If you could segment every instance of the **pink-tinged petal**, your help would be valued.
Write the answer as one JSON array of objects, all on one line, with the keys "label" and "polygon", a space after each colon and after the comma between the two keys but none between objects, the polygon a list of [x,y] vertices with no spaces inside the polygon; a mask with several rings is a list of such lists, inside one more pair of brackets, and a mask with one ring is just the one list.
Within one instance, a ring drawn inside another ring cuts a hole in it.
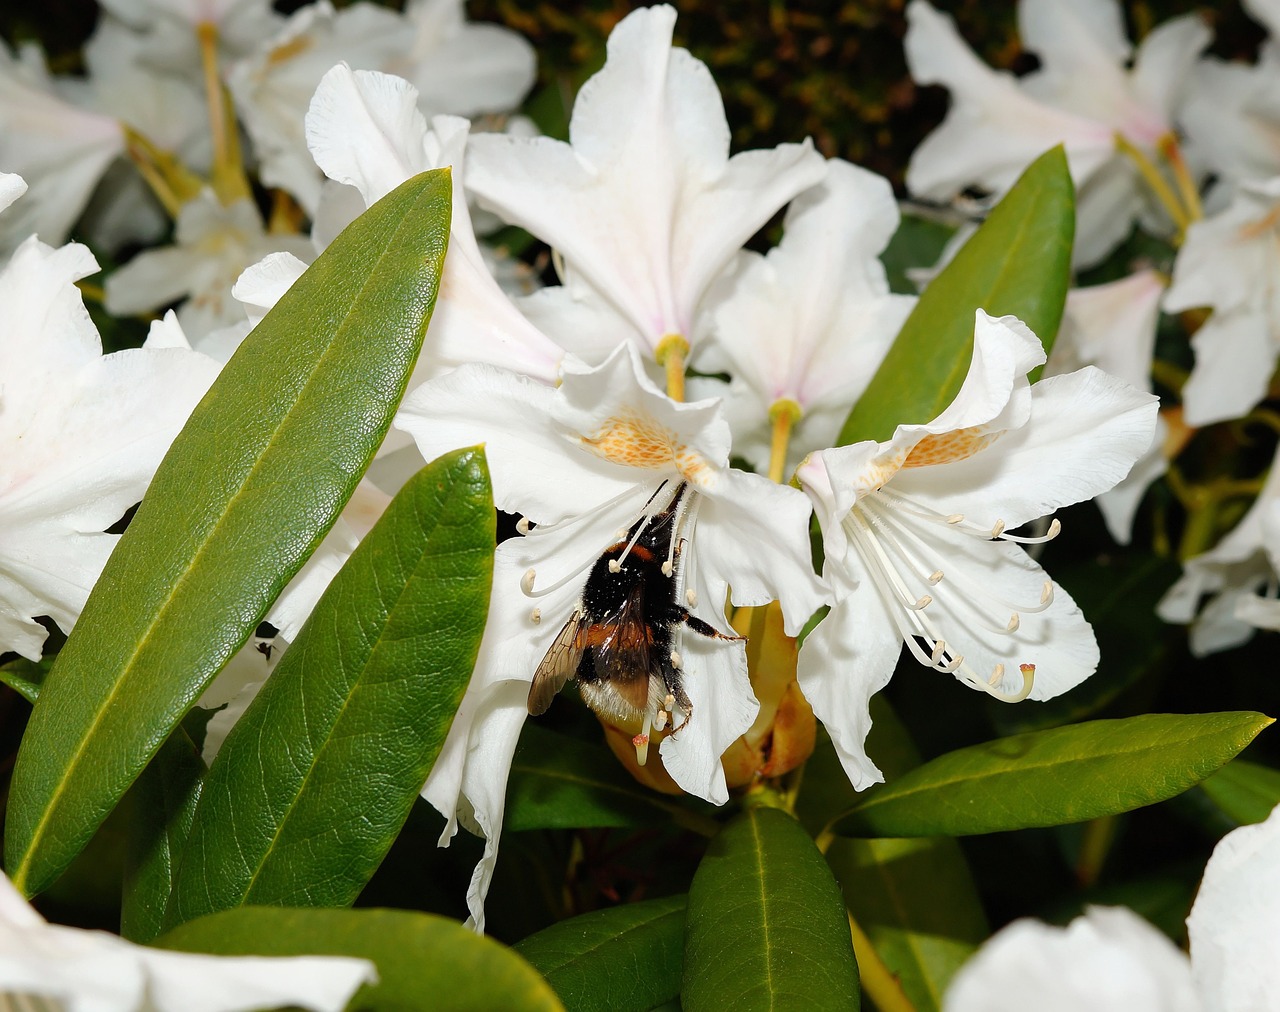
[{"label": "pink-tinged petal", "polygon": [[[78,108],[55,95],[53,83],[44,73],[42,64],[37,70],[12,57],[4,44],[0,43],[0,166],[26,178],[29,187],[24,199],[0,217],[0,253],[7,253],[34,232],[48,243],[62,243],[85,207],[93,189],[112,162],[124,152],[124,131],[116,119]],[[30,50],[36,61],[44,62],[35,49]]]},{"label": "pink-tinged petal", "polygon": [[1086,181],[1077,186],[1077,213],[1076,234],[1072,252],[1072,265],[1078,270],[1097,264],[1131,233],[1136,218],[1144,212],[1156,220],[1152,224],[1144,223],[1147,230],[1156,234],[1172,234],[1172,225],[1165,212],[1147,194],[1131,159],[1124,156],[1115,156],[1104,162]]},{"label": "pink-tinged petal", "polygon": [[1152,444],[1159,399],[1090,366],[1071,374],[1043,380],[1032,388],[1032,413],[1023,427],[1005,432],[980,452],[965,458],[921,468],[906,467],[893,479],[895,491],[926,503],[943,513],[961,513],[977,527],[988,527],[1001,520],[1010,530],[1062,507],[1090,499],[1120,482]]},{"label": "pink-tinged petal", "polygon": [[1091,907],[1064,929],[1028,918],[1013,922],[990,939],[958,972],[947,991],[943,1007],[948,1012],[1023,1012],[1031,1007],[1041,1012],[1134,1012],[1139,1009],[1163,1012],[1202,1012],[1192,984],[1192,972],[1186,958],[1164,934],[1127,908]]},{"label": "pink-tinged petal", "polygon": [[1275,367],[1280,348],[1272,336],[1269,315],[1265,309],[1242,308],[1234,311],[1215,311],[1191,339],[1196,361],[1190,376],[1182,391],[1185,422],[1189,425],[1200,427],[1243,416],[1265,397],[1269,378]]},{"label": "pink-tinged petal", "polygon": [[558,250],[574,273],[616,307],[634,326],[637,340],[653,349],[666,334],[692,335],[698,305],[709,284],[722,271],[739,247],[786,201],[821,178],[825,165],[808,143],[728,156],[729,132],[715,84],[704,65],[670,43],[675,11],[662,5],[635,11],[617,25],[609,39],[606,66],[580,89],[570,126],[570,142],[485,135],[472,138],[472,164],[467,183],[485,207],[538,235]]},{"label": "pink-tinged petal", "polygon": [[1197,898],[1188,917],[1192,973],[1205,1009],[1238,1012],[1264,1012],[1275,1007],[1275,997],[1280,987],[1280,963],[1276,959],[1276,939],[1280,937],[1280,815],[1275,810],[1264,822],[1235,829],[1221,840],[1208,861]]},{"label": "pink-tinged petal", "polygon": [[484,443],[493,481],[495,504],[501,509],[520,512],[538,523],[554,522],[625,492],[636,480],[629,470],[582,449],[580,436],[555,424],[552,415],[557,391],[524,377],[489,366],[467,365],[421,385],[407,395],[393,424],[413,437],[426,461],[454,449]]},{"label": "pink-tinged petal", "polygon": [[730,589],[735,606],[758,606],[777,599],[783,608],[785,632],[794,637],[821,606],[830,602],[830,594],[812,570],[809,523],[812,510],[808,499],[795,489],[768,481],[763,476],[728,468],[720,473],[714,492],[707,494],[699,505],[696,524],[697,564],[710,589],[710,602],[723,600]]},{"label": "pink-tinged petal", "polygon": [[884,776],[865,751],[865,740],[872,724],[868,700],[890,681],[903,645],[876,587],[859,569],[856,556],[846,559],[848,566],[829,563],[823,574],[832,584],[838,600],[828,615],[806,638],[799,651],[797,676],[802,692],[829,733],[844,770],[856,791],[884,781]]},{"label": "pink-tinged petal", "polygon": [[[1124,66],[1132,50],[1124,33],[1123,14],[1115,0],[1092,0],[1068,5],[1046,0],[1018,0],[1019,34],[1025,47],[1038,56],[1041,66],[1020,80],[1019,85],[1032,96],[1051,105],[1094,120],[1120,125],[1132,112]],[[1155,139],[1144,134],[1143,140]]]},{"label": "pink-tinged petal", "polygon": [[1150,375],[1161,299],[1166,286],[1155,269],[1146,269],[1110,283],[1071,289],[1068,293],[1062,328],[1054,345],[1047,371],[1050,375],[1064,373],[1085,365],[1094,365],[1139,389],[1150,389]]},{"label": "pink-tinged petal", "polygon": [[1024,94],[1010,75],[996,72],[981,63],[957,33],[953,19],[920,0],[914,0],[907,6],[908,30],[904,41],[908,65],[917,83],[942,85],[950,89],[952,105],[943,124],[926,138],[913,154],[907,173],[908,189],[922,197],[945,200],[974,184],[999,192],[1007,189],[1034,158],[1056,144],[1064,143],[1073,178],[1079,185],[1093,174],[1115,150],[1111,127],[1053,108]]},{"label": "pink-tinged petal", "polygon": [[1209,58],[1201,59],[1192,70],[1179,114],[1180,125],[1185,134],[1184,153],[1188,162],[1228,183],[1270,178],[1280,172],[1280,131],[1271,112],[1280,78],[1280,68],[1275,59],[1264,55],[1255,66]]}]

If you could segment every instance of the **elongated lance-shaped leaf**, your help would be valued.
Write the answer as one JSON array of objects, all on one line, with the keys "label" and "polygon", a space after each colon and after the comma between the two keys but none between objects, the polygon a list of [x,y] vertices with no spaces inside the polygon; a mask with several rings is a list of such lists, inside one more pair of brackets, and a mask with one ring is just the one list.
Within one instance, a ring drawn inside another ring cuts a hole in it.
[{"label": "elongated lance-shaped leaf", "polygon": [[680,895],[598,910],[561,921],[520,941],[514,948],[546,978],[570,1012],[608,1009],[617,1012],[645,1012],[680,995],[686,897]]},{"label": "elongated lance-shaped leaf", "polygon": [[173,950],[229,955],[289,956],[304,955],[335,955],[370,959],[378,969],[378,984],[365,986],[348,1004],[348,1009],[393,1012],[445,1009],[461,1012],[556,1012],[563,1007],[550,987],[521,957],[504,946],[444,917],[408,911],[379,909],[343,910],[243,907],[190,921],[156,940],[155,946]]},{"label": "elongated lance-shaped leaf", "polygon": [[1280,770],[1236,758],[1200,784],[1200,788],[1226,819],[1237,826],[1263,822],[1280,802]]},{"label": "elongated lance-shaped leaf", "polygon": [[868,439],[887,440],[899,424],[931,421],[954,399],[968,371],[972,354],[975,311],[980,308],[994,316],[1015,315],[1028,325],[1049,351],[1059,326],[1070,280],[1070,263],[1075,221],[1074,192],[1063,148],[1057,147],[1040,156],[1025,172],[955,256],[927,286],[865,392],[855,404],[838,438],[841,445]]},{"label": "elongated lance-shaped leaf", "polygon": [[495,518],[487,468],[481,450],[464,450],[437,459],[407,483],[326,590],[296,640],[228,736],[210,769],[178,872],[169,924],[240,905],[343,906],[353,901],[389,850],[439,753],[474,666],[485,623],[495,541]]},{"label": "elongated lance-shaped leaf", "polygon": [[1176,796],[1208,776],[1240,752],[1273,719],[1251,711],[1192,715],[1150,714],[1119,720],[1100,720],[1008,737],[947,753],[881,787],[871,789],[853,809],[834,821],[833,830],[841,835],[883,837],[954,836],[1066,824],[1122,813]]},{"label": "elongated lance-shaped leaf", "polygon": [[860,996],[858,975],[844,903],[832,874],[810,836],[790,815],[777,809],[752,808],[735,819],[712,841],[695,874],[688,897],[681,1004],[687,1012],[792,1008],[848,1012],[859,1008]]},{"label": "elongated lance-shaped leaf", "polygon": [[223,664],[242,644],[336,519],[380,443],[406,387],[433,305],[446,248],[451,204],[449,172],[440,169],[408,180],[349,226],[244,341],[170,448],[51,671],[24,737],[12,781],[5,840],[6,866],[18,887],[30,895],[46,887],[78,852]]}]

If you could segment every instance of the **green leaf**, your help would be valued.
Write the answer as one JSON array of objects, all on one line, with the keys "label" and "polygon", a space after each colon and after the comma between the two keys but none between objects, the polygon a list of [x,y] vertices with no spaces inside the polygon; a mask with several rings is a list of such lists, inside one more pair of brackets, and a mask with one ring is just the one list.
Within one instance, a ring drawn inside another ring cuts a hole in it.
[{"label": "green leaf", "polygon": [[1057,147],[1039,157],[1025,172],[949,264],[927,286],[865,392],[855,404],[838,438],[841,445],[868,439],[887,440],[898,424],[928,422],[952,401],[963,381],[971,361],[975,310],[982,308],[992,316],[1015,315],[1028,325],[1049,351],[1058,329],[1070,280],[1070,261],[1075,222],[1074,193],[1063,148]]},{"label": "green leaf", "polygon": [[686,897],[681,895],[600,910],[564,920],[521,941],[514,948],[550,982],[567,1009],[587,1012],[598,1009],[643,1012],[676,997],[680,993]]},{"label": "green leaf", "polygon": [[686,919],[682,1003],[687,1012],[789,1008],[857,1010],[860,999],[858,975],[843,899],[824,859],[798,822],[781,810],[755,807],[737,817],[712,841],[695,874],[689,893]]},{"label": "green leaf", "polygon": [[39,663],[20,657],[0,665],[0,682],[12,688],[28,702],[34,705],[37,700],[53,659],[46,658]]},{"label": "green leaf", "polygon": [[1263,822],[1280,802],[1280,771],[1247,760],[1234,759],[1201,783],[1199,787],[1222,812],[1238,826]]},{"label": "green leaf", "polygon": [[207,768],[198,748],[187,734],[180,728],[172,734],[133,785],[121,810],[129,813],[121,918],[121,934],[131,941],[145,943],[157,936],[163,929],[165,911],[173,888],[180,853],[187,839]]},{"label": "green leaf", "polygon": [[390,848],[440,751],[475,664],[484,627],[491,581],[495,523],[488,473],[481,450],[455,451],[427,466],[404,486],[325,592],[298,637],[226,739],[208,775],[176,883],[169,924],[239,905],[342,906],[353,901]]},{"label": "green leaf", "polygon": [[914,295],[918,292],[918,287],[907,275],[907,271],[914,268],[927,268],[935,264],[943,253],[948,241],[955,233],[955,226],[904,212],[898,228],[880,257],[885,267],[890,290],[896,293]]},{"label": "green leaf", "polygon": [[362,988],[347,1008],[380,1012],[418,1012],[427,1008],[477,1012],[553,1012],[563,1007],[550,987],[524,960],[507,948],[444,917],[405,911],[259,908],[247,907],[203,917],[182,925],[154,942],[155,946],[173,950],[230,955],[292,956],[297,955],[340,955],[370,959],[377,965],[379,984]]},{"label": "green leaf", "polygon": [[643,827],[668,821],[672,817],[683,826],[711,836],[720,828],[714,820],[674,800],[641,786],[626,772],[607,748],[526,722],[511,767],[504,826],[507,831],[553,828]]},{"label": "green leaf", "polygon": [[417,356],[432,307],[446,247],[451,208],[449,172],[441,170],[414,177],[377,203],[339,236],[249,336],[196,409],[163,461],[49,675],[23,741],[13,776],[5,837],[5,862],[17,887],[29,894],[45,889],[81,848],[228,658],[244,643],[279,592],[329,530],[383,439]]},{"label": "green leaf", "polygon": [[[935,838],[831,841],[825,855],[841,887],[846,906],[907,998],[919,1012],[940,1009],[945,988],[958,968],[989,934],[983,908],[964,856],[955,839]],[[828,737],[823,733],[806,767],[797,806],[814,832],[824,826],[835,812],[850,806],[858,796],[851,788]],[[891,781],[920,764],[920,757],[906,730],[881,693],[870,699],[872,725],[865,747]],[[863,989],[874,1001],[877,982],[863,966]]]},{"label": "green leaf", "polygon": [[1124,812],[1173,797],[1199,782],[1240,752],[1272,719],[1256,712],[1230,712],[1198,715],[1150,714],[1119,720],[1101,720],[1008,737],[948,753],[867,794],[851,810],[834,821],[833,830],[840,835],[881,837],[954,836],[1067,824]]}]

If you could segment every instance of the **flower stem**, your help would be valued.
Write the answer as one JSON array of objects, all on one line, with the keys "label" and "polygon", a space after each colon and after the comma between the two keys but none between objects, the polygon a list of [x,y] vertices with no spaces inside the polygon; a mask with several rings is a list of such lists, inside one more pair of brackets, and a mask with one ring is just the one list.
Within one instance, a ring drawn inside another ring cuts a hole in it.
[{"label": "flower stem", "polygon": [[872,1001],[879,1012],[915,1012],[915,1007],[903,990],[900,982],[877,953],[871,941],[852,915],[847,914],[862,990]]},{"label": "flower stem", "polygon": [[224,207],[251,194],[241,161],[238,136],[229,110],[229,100],[224,92],[219,73],[217,54],[218,29],[212,22],[201,22],[195,27],[200,51],[213,151],[211,178],[213,190]]},{"label": "flower stem", "polygon": [[802,416],[802,410],[796,401],[789,399],[782,399],[775,402],[769,409],[769,414],[772,430],[769,476],[770,480],[782,484],[790,439],[794,425]]},{"label": "flower stem", "polygon": [[689,349],[688,341],[681,334],[669,333],[660,340],[655,350],[655,361],[665,369],[667,392],[668,396],[677,401],[683,401],[685,393],[685,362]]},{"label": "flower stem", "polygon": [[1159,151],[1171,167],[1182,201],[1188,215],[1189,223],[1202,219],[1204,214],[1198,188],[1183,157],[1175,135],[1170,132],[1159,140]]},{"label": "flower stem", "polygon": [[1146,154],[1117,132],[1115,139],[1117,149],[1131,160],[1155,196],[1173,219],[1178,233],[1175,242],[1179,245],[1190,221],[1187,211],[1157,167]]}]

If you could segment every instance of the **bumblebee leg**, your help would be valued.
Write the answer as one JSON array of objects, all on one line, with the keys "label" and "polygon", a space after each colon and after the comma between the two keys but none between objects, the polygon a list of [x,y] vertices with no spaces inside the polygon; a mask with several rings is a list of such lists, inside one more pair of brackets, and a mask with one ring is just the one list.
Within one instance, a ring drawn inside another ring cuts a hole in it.
[{"label": "bumblebee leg", "polygon": [[728,635],[720,632],[709,624],[693,615],[684,607],[676,605],[673,609],[672,621],[682,623],[694,632],[709,638],[731,641],[744,641],[747,637]]}]

